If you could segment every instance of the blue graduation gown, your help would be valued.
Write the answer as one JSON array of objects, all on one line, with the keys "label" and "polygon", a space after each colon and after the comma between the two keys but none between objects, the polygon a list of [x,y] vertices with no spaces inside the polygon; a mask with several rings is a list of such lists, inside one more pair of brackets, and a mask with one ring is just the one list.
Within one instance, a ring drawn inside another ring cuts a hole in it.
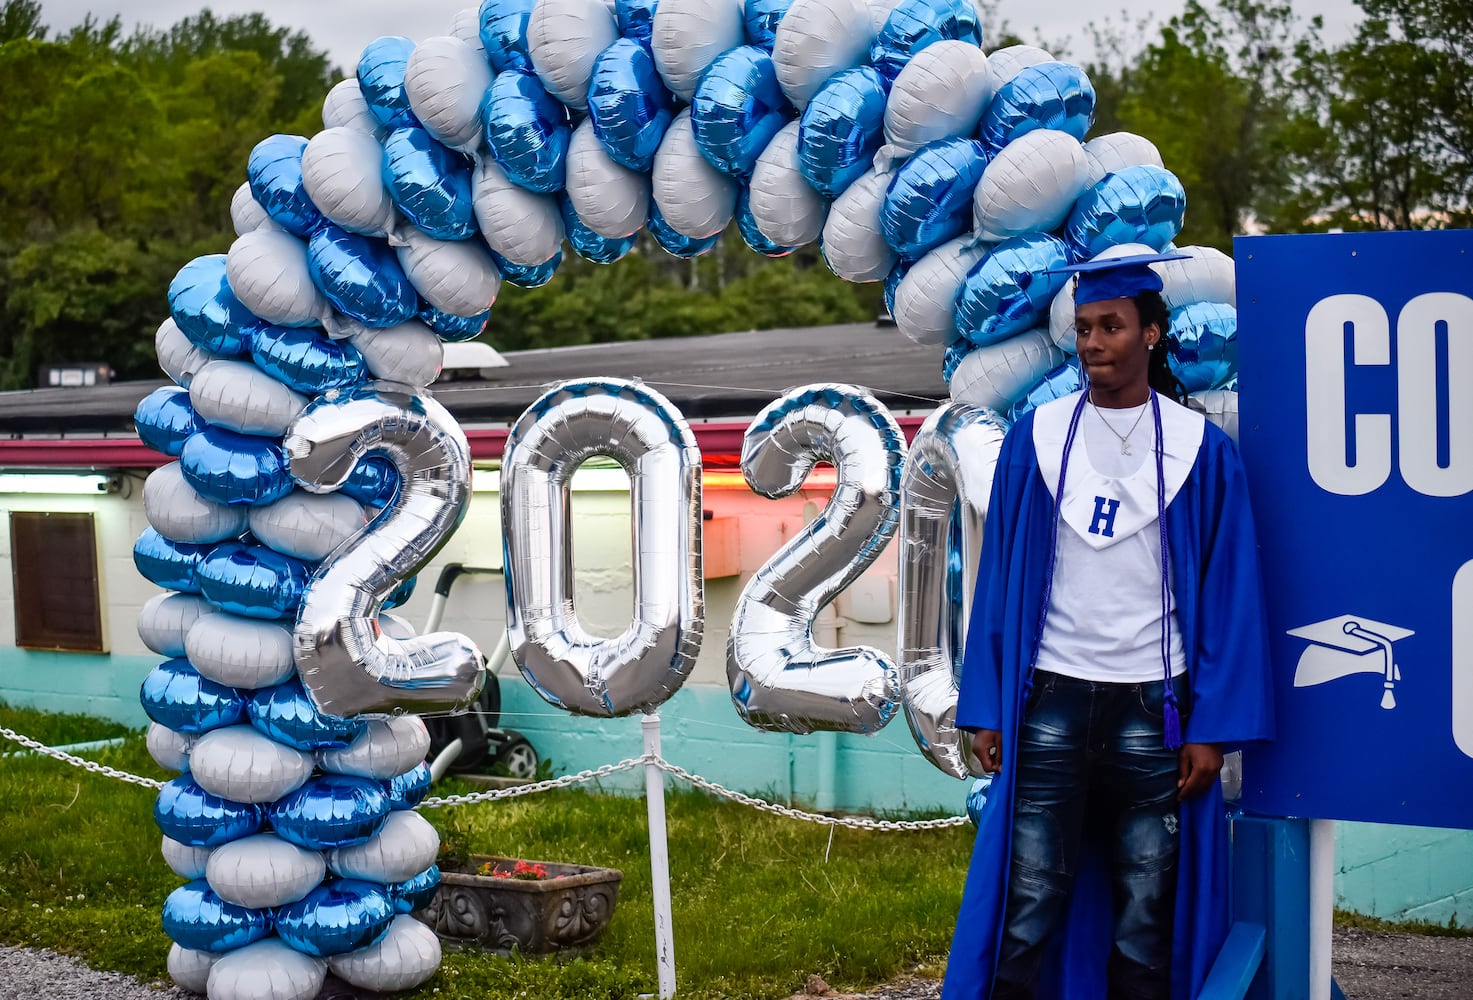
[{"label": "blue graduation gown", "polygon": [[[1004,743],[1004,766],[993,782],[981,818],[943,986],[943,1000],[984,1000],[989,997],[1002,933],[1010,863],[1015,756],[1025,677],[1033,658],[1056,503],[1040,470],[1034,442],[1034,411],[1022,417],[1009,432],[996,466],[955,718],[959,727],[1001,730]],[[1194,463],[1165,511],[1173,588],[1192,691],[1185,741],[1233,745],[1272,737],[1272,706],[1264,606],[1253,527],[1243,469],[1234,444],[1218,427],[1206,424]],[[1228,824],[1219,783],[1183,805],[1173,962],[1174,1000],[1195,998],[1227,933],[1229,915]],[[1105,995],[1105,965],[1111,945],[1112,908],[1103,857],[1086,839],[1066,926],[1046,961],[1039,997],[1081,998]]]}]

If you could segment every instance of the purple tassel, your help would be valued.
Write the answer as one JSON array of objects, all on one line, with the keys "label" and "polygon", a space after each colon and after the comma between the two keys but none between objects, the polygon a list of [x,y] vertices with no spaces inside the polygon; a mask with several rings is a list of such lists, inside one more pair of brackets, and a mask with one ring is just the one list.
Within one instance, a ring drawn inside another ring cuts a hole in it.
[{"label": "purple tassel", "polygon": [[1164,706],[1164,742],[1167,749],[1178,750],[1183,744],[1179,708],[1173,691],[1169,687]]}]

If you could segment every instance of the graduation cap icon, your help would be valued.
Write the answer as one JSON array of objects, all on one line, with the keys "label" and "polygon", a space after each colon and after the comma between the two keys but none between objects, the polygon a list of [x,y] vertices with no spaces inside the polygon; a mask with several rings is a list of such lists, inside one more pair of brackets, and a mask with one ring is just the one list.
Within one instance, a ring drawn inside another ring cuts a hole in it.
[{"label": "graduation cap icon", "polygon": [[1395,663],[1392,643],[1416,634],[1413,631],[1360,616],[1342,615],[1288,631],[1288,635],[1309,640],[1309,644],[1298,661],[1295,676],[1295,687],[1315,686],[1358,673],[1380,674],[1384,677],[1381,708],[1395,708],[1394,686],[1401,678],[1399,666]]}]

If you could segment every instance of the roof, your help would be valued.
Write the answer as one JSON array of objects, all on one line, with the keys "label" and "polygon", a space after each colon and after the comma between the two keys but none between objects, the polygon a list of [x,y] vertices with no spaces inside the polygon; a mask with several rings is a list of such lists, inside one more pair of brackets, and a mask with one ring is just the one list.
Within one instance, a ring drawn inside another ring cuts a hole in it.
[{"label": "roof", "polygon": [[[867,387],[881,402],[895,410],[930,410],[948,394],[940,373],[941,348],[917,346],[892,327],[852,325],[770,330],[600,344],[504,353],[510,366],[494,370],[495,377],[436,385],[433,392],[462,423],[512,423],[550,384],[568,379],[602,376],[640,378],[667,396],[689,420],[751,417],[783,390],[813,383],[836,381]],[[133,412],[145,395],[168,382],[161,379],[83,388],[51,388],[0,393],[0,436],[45,435],[75,436],[130,432]]]}]

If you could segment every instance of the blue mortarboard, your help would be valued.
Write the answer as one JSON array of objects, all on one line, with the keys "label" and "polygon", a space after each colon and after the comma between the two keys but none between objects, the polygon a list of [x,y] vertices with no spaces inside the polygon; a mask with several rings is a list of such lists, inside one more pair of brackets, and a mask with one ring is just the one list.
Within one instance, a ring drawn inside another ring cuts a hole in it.
[{"label": "blue mortarboard", "polygon": [[1187,258],[1186,254],[1137,254],[1109,259],[1098,259],[1061,268],[1056,273],[1068,273],[1074,276],[1074,299],[1076,306],[1119,298],[1130,298],[1143,291],[1160,291],[1164,288],[1162,278],[1148,265]]}]

